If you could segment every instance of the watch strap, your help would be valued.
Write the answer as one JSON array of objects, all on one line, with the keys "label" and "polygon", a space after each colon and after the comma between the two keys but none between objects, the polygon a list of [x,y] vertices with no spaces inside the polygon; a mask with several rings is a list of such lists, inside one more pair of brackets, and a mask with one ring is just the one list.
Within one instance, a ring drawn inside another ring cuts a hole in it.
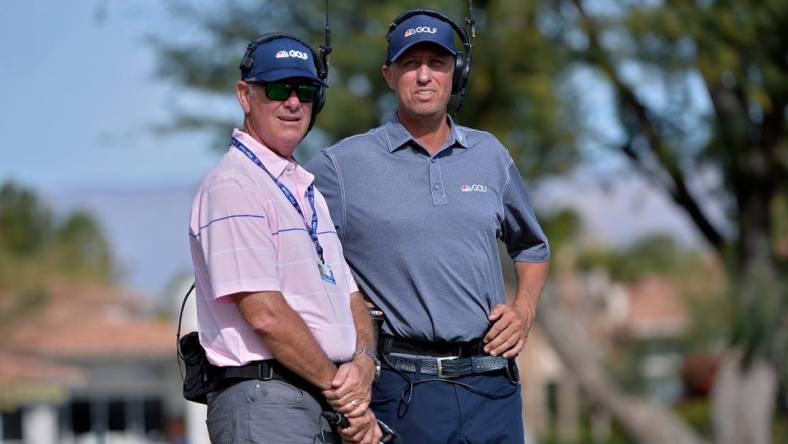
[{"label": "watch strap", "polygon": [[374,380],[376,380],[379,378],[381,370],[381,365],[380,361],[377,357],[374,352],[365,347],[362,347],[354,352],[351,358],[352,361],[355,357],[361,354],[365,354],[372,359],[375,367],[375,371]]}]

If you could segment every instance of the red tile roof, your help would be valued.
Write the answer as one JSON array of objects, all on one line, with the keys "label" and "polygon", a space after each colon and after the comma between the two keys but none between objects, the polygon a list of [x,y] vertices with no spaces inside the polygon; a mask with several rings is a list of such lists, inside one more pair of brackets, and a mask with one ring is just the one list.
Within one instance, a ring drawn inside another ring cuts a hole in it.
[{"label": "red tile roof", "polygon": [[145,311],[142,297],[117,288],[71,283],[61,280],[51,282],[47,287],[47,301],[31,314],[2,326],[0,348],[21,353],[62,358],[87,358],[152,357],[175,356],[175,328],[172,321],[157,319]]},{"label": "red tile roof", "polygon": [[14,410],[19,404],[38,403],[58,403],[66,399],[68,388],[85,384],[86,376],[80,368],[62,364],[49,360],[0,351],[0,411],[5,409]]},{"label": "red tile roof", "polygon": [[77,367],[57,363],[52,361],[4,351],[0,351],[0,386],[14,384],[47,381],[54,384],[77,385],[85,383],[85,376],[82,370]]},{"label": "red tile roof", "polygon": [[650,276],[642,279],[628,287],[630,309],[625,323],[627,331],[637,337],[675,335],[685,328],[688,322],[686,306],[675,286],[665,279],[657,276]]}]

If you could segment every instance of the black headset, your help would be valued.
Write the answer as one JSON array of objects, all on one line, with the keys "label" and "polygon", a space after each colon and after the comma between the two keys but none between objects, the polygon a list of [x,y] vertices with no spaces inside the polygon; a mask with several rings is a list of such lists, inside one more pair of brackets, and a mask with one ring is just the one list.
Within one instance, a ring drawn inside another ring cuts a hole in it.
[{"label": "black headset", "polygon": [[[390,25],[386,37],[387,44],[389,42],[393,31],[404,21],[416,15],[427,15],[448,23],[461,39],[464,48],[464,52],[457,52],[455,59],[455,63],[452,82],[451,96],[449,107],[453,113],[459,110],[462,106],[464,97],[470,77],[471,63],[472,44],[468,36],[468,33],[442,12],[430,9],[412,9],[404,12],[394,19]],[[466,23],[470,25],[474,22],[472,19],[466,18]],[[469,16],[471,15],[469,1]]]},{"label": "black headset", "polygon": [[[316,52],[309,44],[298,38],[288,34],[272,32],[263,35],[250,43],[249,44],[239,66],[242,72],[251,70],[254,65],[254,59],[252,55],[256,48],[263,43],[282,38],[292,39],[300,43],[309,49],[312,55],[312,59],[315,65],[318,77],[324,82],[326,82],[328,71],[327,56],[331,51],[330,47],[321,46],[320,51]],[[317,99],[313,102],[311,118],[307,133],[311,130],[315,122],[317,114],[321,111],[325,104],[325,87],[321,85],[319,89]]]}]

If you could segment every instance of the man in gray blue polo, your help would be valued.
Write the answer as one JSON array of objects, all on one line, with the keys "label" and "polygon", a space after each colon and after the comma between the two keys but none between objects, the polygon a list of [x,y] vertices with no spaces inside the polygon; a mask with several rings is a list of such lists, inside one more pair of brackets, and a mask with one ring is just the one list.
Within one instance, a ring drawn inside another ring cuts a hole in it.
[{"label": "man in gray blue polo", "polygon": [[[398,109],[389,122],[366,133],[350,137],[327,149],[306,164],[328,204],[349,265],[365,297],[386,314],[378,348],[384,369],[373,386],[372,407],[377,417],[393,427],[406,443],[523,442],[520,390],[513,358],[521,351],[535,316],[536,307],[547,275],[548,244],[532,210],[522,178],[506,148],[491,134],[457,125],[446,112],[451,96],[463,94],[454,71],[470,68],[459,62],[453,33],[468,39],[450,19],[438,11],[420,10],[403,12],[389,28],[387,58],[382,69],[384,78],[398,98]],[[516,264],[518,287],[514,299],[507,305],[496,240],[501,238]]]}]

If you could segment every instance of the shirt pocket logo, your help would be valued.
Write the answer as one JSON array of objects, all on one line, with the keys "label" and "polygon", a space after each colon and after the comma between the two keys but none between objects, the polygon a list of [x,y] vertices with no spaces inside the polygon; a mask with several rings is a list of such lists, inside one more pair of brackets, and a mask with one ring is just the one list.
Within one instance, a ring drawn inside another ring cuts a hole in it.
[{"label": "shirt pocket logo", "polygon": [[461,193],[462,192],[477,192],[486,193],[488,189],[488,187],[484,185],[476,184],[463,184],[460,188]]}]

